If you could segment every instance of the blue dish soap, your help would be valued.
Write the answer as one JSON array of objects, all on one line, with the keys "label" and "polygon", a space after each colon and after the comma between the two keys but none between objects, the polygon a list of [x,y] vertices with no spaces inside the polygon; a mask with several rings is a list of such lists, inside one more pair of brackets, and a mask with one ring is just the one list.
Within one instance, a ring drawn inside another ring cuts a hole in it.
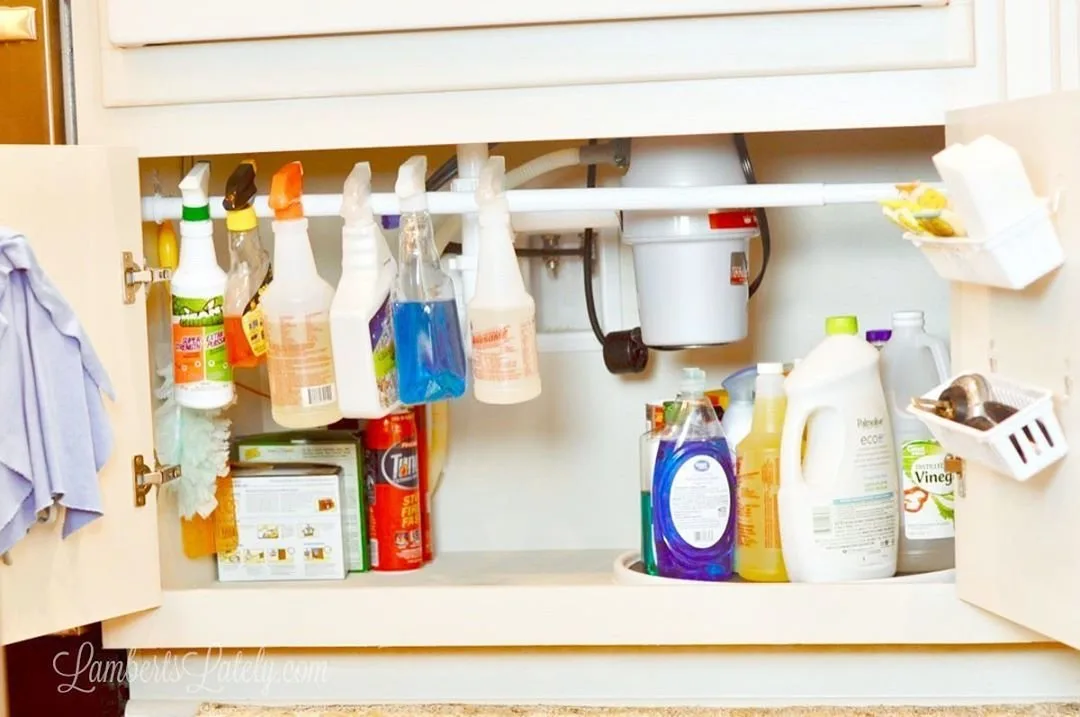
[{"label": "blue dish soap", "polygon": [[426,202],[426,157],[414,155],[401,166],[395,188],[401,207],[398,270],[393,299],[393,322],[400,401],[407,406],[457,398],[465,394],[467,367],[461,328],[452,280],[441,268],[431,219]]},{"label": "blue dish soap", "polygon": [[709,581],[726,581],[733,575],[736,525],[736,484],[732,456],[721,425],[709,400],[705,395],[705,372],[697,368],[687,368],[683,372],[675,418],[661,434],[653,478],[653,529],[655,542],[657,573],[662,577]]}]

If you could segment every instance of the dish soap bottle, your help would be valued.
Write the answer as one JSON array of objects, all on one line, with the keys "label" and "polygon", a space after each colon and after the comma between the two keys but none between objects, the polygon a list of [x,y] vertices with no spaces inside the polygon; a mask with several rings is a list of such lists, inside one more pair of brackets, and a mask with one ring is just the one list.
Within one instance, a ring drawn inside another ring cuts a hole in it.
[{"label": "dish soap bottle", "polygon": [[339,406],[344,417],[371,419],[380,418],[400,408],[394,340],[391,318],[390,296],[397,270],[397,263],[390,254],[370,206],[371,184],[370,163],[362,162],[356,164],[345,181],[341,214],[345,220],[342,235],[342,273],[330,311],[331,337]]},{"label": "dish soap bottle", "polygon": [[210,168],[209,162],[198,162],[179,184],[183,203],[180,231],[181,241],[179,263],[170,283],[175,398],[179,406],[207,410],[224,408],[233,401],[235,394],[231,367],[228,360],[223,310],[227,276],[217,262],[213,238],[213,224],[210,218],[208,185]]},{"label": "dish soap bottle", "polygon": [[481,171],[476,195],[479,209],[480,240],[475,294],[468,305],[468,317],[471,335],[473,388],[477,401],[490,404],[510,404],[526,402],[537,397],[541,392],[535,324],[535,303],[525,288],[514,247],[510,216],[504,192],[505,160],[500,155],[488,159]]},{"label": "dish soap bottle", "polygon": [[401,209],[398,272],[393,301],[393,321],[400,399],[407,406],[460,397],[466,390],[467,370],[462,335],[452,281],[441,267],[434,239],[432,220],[427,208],[425,180],[426,172],[426,156],[410,157],[400,168],[395,188]]},{"label": "dish soap bottle", "polygon": [[697,368],[684,368],[674,418],[661,435],[653,481],[652,503],[657,572],[661,577],[714,581],[726,580],[732,576],[736,526],[736,486],[731,454],[720,423],[709,400],[705,396],[705,372]]},{"label": "dish soap bottle", "polygon": [[301,200],[303,170],[300,162],[292,162],[281,168],[272,179],[269,204],[274,211],[274,265],[277,271],[262,300],[268,343],[268,362],[272,415],[275,422],[286,428],[303,429],[329,425],[342,419],[337,401],[329,316],[335,290],[317,272],[308,234],[308,220],[304,218]]},{"label": "dish soap bottle", "polygon": [[256,191],[256,166],[254,160],[247,160],[239,165],[227,180],[223,204],[226,214],[231,265],[229,270],[225,298],[225,325],[230,364],[235,368],[254,368],[264,360],[267,349],[263,316],[260,306],[262,297],[272,279],[270,257],[261,244],[256,216],[252,204]]},{"label": "dish soap bottle", "polygon": [[949,380],[950,358],[945,342],[925,332],[924,314],[920,311],[894,312],[892,319],[892,338],[881,351],[882,374],[898,459],[901,515],[897,568],[898,573],[919,573],[953,568],[955,561],[954,543],[955,529],[954,519],[956,474],[946,469],[946,453],[923,423],[906,410],[914,398]]},{"label": "dish soap bottle", "polygon": [[737,445],[738,533],[736,556],[736,570],[743,579],[756,582],[787,582],[787,577],[782,555],[777,498],[780,485],[780,447],[786,403],[784,388],[784,367],[782,363],[758,363],[752,425],[751,432]]}]

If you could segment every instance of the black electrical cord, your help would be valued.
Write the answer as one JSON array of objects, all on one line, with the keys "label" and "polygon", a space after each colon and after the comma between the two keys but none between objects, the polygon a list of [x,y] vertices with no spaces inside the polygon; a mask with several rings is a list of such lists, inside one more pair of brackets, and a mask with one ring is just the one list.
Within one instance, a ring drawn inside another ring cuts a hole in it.
[{"label": "black electrical cord", "polygon": [[[584,230],[583,243],[581,248],[583,265],[584,285],[584,295],[587,313],[591,329],[598,342],[603,346],[606,338],[598,318],[595,302],[593,279],[594,263],[595,234],[593,228],[589,227]],[[597,171],[595,163],[587,166],[586,188],[592,188],[596,186]],[[590,140],[589,144],[594,144],[596,140]]]},{"label": "black electrical cord", "polygon": [[[771,254],[771,236],[766,212],[762,207],[754,210],[759,229],[759,233],[762,246],[762,265],[757,277],[751,283],[749,287],[749,296],[753,297],[761,285],[767,270]],[[745,179],[748,184],[757,184],[756,176],[750,156],[744,134],[735,134],[734,139]]]}]

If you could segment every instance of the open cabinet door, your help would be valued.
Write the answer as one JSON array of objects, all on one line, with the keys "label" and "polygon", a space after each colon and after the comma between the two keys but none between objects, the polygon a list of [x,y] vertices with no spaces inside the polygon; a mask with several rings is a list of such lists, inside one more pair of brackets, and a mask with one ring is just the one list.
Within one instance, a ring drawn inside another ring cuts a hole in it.
[{"label": "open cabinet door", "polygon": [[1080,396],[1070,396],[1077,385],[1071,374],[1080,366],[1080,130],[1080,93],[1072,91],[950,113],[947,123],[946,142],[967,142],[988,133],[1018,149],[1037,195],[1050,198],[1062,192],[1054,222],[1066,256],[1064,266],[1022,291],[990,289],[966,284],[954,284],[951,322],[954,371],[990,371],[1054,392],[1056,411],[1072,451],[1061,461],[1024,482],[966,463],[956,511],[957,589],[961,599],[1080,650],[1080,444]]},{"label": "open cabinet door", "polygon": [[117,400],[104,399],[113,434],[113,452],[99,477],[105,515],[63,540],[61,534],[62,516],[51,523],[35,525],[10,553],[10,564],[0,564],[0,645],[6,644],[157,606],[161,598],[157,527],[156,495],[150,494],[145,507],[137,508],[134,499],[133,456],[142,455],[153,465],[149,364],[144,291],[139,292],[133,304],[124,304],[122,252],[131,252],[137,262],[143,257],[137,158],[134,151],[92,147],[0,145],[0,225],[26,235],[41,267],[77,315],[112,382]]}]

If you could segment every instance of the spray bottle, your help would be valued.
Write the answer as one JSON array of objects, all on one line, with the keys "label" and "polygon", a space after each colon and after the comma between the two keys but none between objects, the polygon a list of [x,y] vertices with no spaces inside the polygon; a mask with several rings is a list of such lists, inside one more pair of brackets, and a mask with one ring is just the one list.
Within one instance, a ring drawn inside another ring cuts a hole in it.
[{"label": "spray bottle", "polygon": [[418,155],[410,158],[400,168],[395,188],[401,211],[398,272],[393,301],[393,323],[401,402],[408,406],[461,397],[466,389],[467,370],[462,334],[452,281],[441,267],[426,199],[426,157]]},{"label": "spray bottle", "polygon": [[213,228],[209,208],[209,162],[201,162],[196,164],[179,185],[183,200],[182,220],[180,227],[181,242],[179,263],[171,281],[171,314],[175,395],[176,402],[183,407],[207,410],[224,408],[234,400],[235,391],[227,353],[223,309],[227,277],[217,262],[213,238]]},{"label": "spray bottle", "polygon": [[268,346],[268,363],[273,421],[286,428],[303,429],[329,425],[343,418],[338,406],[330,332],[329,314],[334,295],[334,288],[318,275],[308,233],[308,220],[303,216],[302,197],[303,170],[301,162],[291,162],[280,169],[272,179],[269,204],[276,214],[272,227],[275,236],[274,257],[275,275],[262,300]]},{"label": "spray bottle", "polygon": [[256,166],[254,160],[247,160],[237,167],[227,181],[223,205],[225,209],[231,262],[225,298],[225,324],[230,363],[235,368],[251,368],[257,366],[265,356],[267,348],[262,311],[260,305],[262,297],[273,277],[269,255],[262,246],[258,230],[258,223],[252,204],[256,191]]},{"label": "spray bottle", "polygon": [[344,417],[371,419],[380,418],[400,408],[396,361],[389,299],[397,269],[370,207],[371,169],[367,161],[356,164],[345,182],[341,212],[344,222],[342,233],[342,273],[330,311],[331,333],[339,405]]},{"label": "spray bottle", "polygon": [[505,162],[503,157],[490,157],[481,171],[476,195],[479,209],[480,237],[476,290],[467,307],[471,334],[473,389],[478,401],[491,404],[521,403],[537,397],[541,392],[535,325],[535,303],[526,290],[514,249],[510,215],[504,192]]}]

